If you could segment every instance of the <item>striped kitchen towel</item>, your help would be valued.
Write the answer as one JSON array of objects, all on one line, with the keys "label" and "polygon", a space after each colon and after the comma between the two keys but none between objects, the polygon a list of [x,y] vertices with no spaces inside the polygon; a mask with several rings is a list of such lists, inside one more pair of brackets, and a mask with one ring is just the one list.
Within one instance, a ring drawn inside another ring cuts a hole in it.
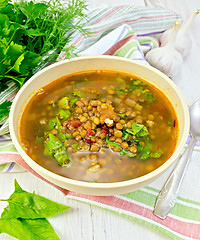
[{"label": "striped kitchen towel", "polygon": [[[172,27],[175,20],[181,16],[174,13],[170,10],[159,9],[137,8],[130,6],[118,6],[99,10],[95,10],[89,13],[89,21],[85,22],[85,26],[90,30],[90,36],[85,36],[76,32],[71,35],[71,45],[76,47],[76,54],[81,56],[86,55],[95,55],[104,54],[127,57],[145,62],[144,53],[150,49],[159,46],[157,39],[160,33],[166,29]],[[126,194],[114,196],[104,197],[89,196],[72,192],[59,188],[69,198],[84,202],[98,206],[150,228],[172,239],[200,239],[200,202],[198,201],[200,193],[200,183],[199,179],[200,165],[200,141],[195,147],[189,167],[187,172],[176,204],[174,208],[166,219],[162,220],[153,215],[152,211],[155,203],[156,197],[170,172],[171,168],[160,178],[148,186],[137,191]],[[19,165],[23,167],[22,170],[26,169],[34,174],[38,176],[24,161],[17,152],[13,144],[9,139],[8,130],[8,122],[5,122],[1,130],[1,134],[5,134],[0,139],[0,163],[6,165],[0,165],[0,171],[4,172],[21,171],[21,170],[14,168]],[[16,86],[11,84],[10,89],[3,93],[4,99],[13,97],[16,92]],[[58,61],[66,58],[65,53],[61,52],[59,56]]]}]

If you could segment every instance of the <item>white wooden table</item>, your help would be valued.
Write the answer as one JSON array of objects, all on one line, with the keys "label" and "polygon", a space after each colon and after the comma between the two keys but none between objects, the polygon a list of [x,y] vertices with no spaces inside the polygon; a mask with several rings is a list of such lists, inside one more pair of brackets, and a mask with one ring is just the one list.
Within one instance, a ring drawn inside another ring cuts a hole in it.
[{"label": "white wooden table", "polygon": [[[63,213],[49,219],[61,240],[141,240],[154,240],[167,239],[162,236],[148,229],[122,217],[87,204],[67,199],[61,192],[27,172],[24,173],[18,173],[0,174],[0,199],[7,198],[15,188],[13,187],[15,177],[21,186],[28,191],[32,192],[34,189],[38,195],[39,194],[57,202],[71,206],[71,209]],[[198,16],[191,27],[190,32],[193,42],[193,46],[189,55],[184,59],[184,63],[181,72],[173,79],[180,89],[185,97],[187,104],[189,105],[198,98],[200,97],[200,62],[199,58],[200,50],[200,16]],[[200,0],[157,0],[157,3],[165,4],[166,7],[174,10],[182,14],[183,18],[186,19],[193,10],[200,8]],[[89,0],[89,8],[115,5],[132,4],[135,2],[140,6],[144,5],[144,0],[100,0]],[[10,240],[15,238],[2,234],[0,236],[0,240]],[[0,213],[1,213],[6,204],[2,203],[0,205]],[[156,2],[156,0],[145,0],[149,3]]]}]

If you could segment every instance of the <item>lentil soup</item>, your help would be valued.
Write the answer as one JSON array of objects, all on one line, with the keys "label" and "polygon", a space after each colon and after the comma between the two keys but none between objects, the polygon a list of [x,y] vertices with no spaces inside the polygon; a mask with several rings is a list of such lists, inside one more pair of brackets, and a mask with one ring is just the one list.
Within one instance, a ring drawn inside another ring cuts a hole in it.
[{"label": "lentil soup", "polygon": [[171,104],[164,94],[152,85],[137,77],[123,73],[112,71],[105,71],[99,70],[93,71],[81,72],[63,77],[41,88],[32,98],[27,105],[21,119],[20,130],[21,145],[29,156],[40,165],[49,170],[57,174],[73,179],[91,182],[115,182],[128,180],[142,176],[154,170],[163,164],[173,153],[176,146],[179,129],[176,114]]}]

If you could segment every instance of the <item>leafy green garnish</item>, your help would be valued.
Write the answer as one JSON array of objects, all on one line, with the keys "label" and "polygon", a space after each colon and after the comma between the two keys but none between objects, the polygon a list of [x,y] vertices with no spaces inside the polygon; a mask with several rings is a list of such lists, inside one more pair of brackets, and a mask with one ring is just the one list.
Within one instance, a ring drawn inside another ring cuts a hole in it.
[{"label": "leafy green garnish", "polygon": [[49,133],[48,137],[44,144],[45,150],[45,155],[48,151],[49,155],[48,153],[47,156],[53,156],[53,155],[57,149],[61,148],[62,147],[62,143],[57,137],[50,133]]},{"label": "leafy green garnish", "polygon": [[142,86],[146,85],[146,83],[138,79],[134,79],[132,82],[133,85],[137,86],[141,85],[139,86]]},{"label": "leafy green garnish", "polygon": [[141,153],[140,160],[143,161],[149,158],[160,158],[163,153],[162,149],[160,149],[153,153],[152,151],[152,147],[150,143],[150,141],[148,141],[143,148],[142,152]]},{"label": "leafy green garnish", "polygon": [[6,201],[10,204],[6,207],[1,215],[1,218],[17,218],[30,219],[45,218],[50,217],[65,210],[69,209],[69,207],[52,201],[36,194],[35,193],[35,192],[31,193],[27,192],[20,187],[16,180],[15,181],[15,190],[11,196],[6,200],[2,201]]},{"label": "leafy green garnish", "polygon": [[140,160],[143,161],[149,158],[150,156],[151,145],[149,141],[148,141],[143,148],[142,152],[141,153]]},{"label": "leafy green garnish", "polygon": [[71,145],[73,149],[77,151],[80,150],[80,146],[79,143],[74,143],[76,144]]},{"label": "leafy green garnish", "polygon": [[46,156],[50,156],[55,158],[59,164],[63,166],[67,166],[69,165],[69,161],[71,161],[71,159],[67,153],[67,149],[62,143],[60,139],[53,135],[54,134],[49,133],[48,137],[44,143],[44,155]]},{"label": "leafy green garnish", "polygon": [[132,153],[124,149],[120,152],[120,155],[124,156],[133,157],[137,156],[137,154],[136,153]]},{"label": "leafy green garnish", "polygon": [[[44,66],[51,62],[55,61],[61,49],[66,53],[66,57],[74,56],[74,51],[75,47],[66,45],[70,40],[70,35],[72,31],[76,30],[82,33],[86,33],[86,31],[83,27],[84,21],[79,21],[86,16],[84,13],[86,5],[84,0],[71,0],[66,4],[59,0],[42,1],[31,0],[27,1],[19,0],[12,3],[6,0],[1,0],[0,3],[0,91],[6,90],[8,81],[14,81],[20,88],[38,69],[38,67]],[[1,113],[0,118],[8,116],[9,108],[7,112]]]},{"label": "leafy green garnish", "polygon": [[132,125],[132,129],[126,129],[126,133],[127,132],[135,136],[140,137],[144,137],[149,135],[149,133],[147,129],[144,125],[140,124],[138,124],[134,122]]},{"label": "leafy green garnish", "polygon": [[16,238],[20,240],[33,240],[31,239],[41,240],[50,239],[55,240],[59,240],[59,238],[50,224],[46,218],[66,210],[70,208],[70,207],[57,203],[38,195],[34,192],[30,193],[22,189],[19,185],[15,179],[15,191],[11,195],[8,200],[0,200],[3,201],[7,201],[8,203],[7,207],[6,207],[1,215],[0,224],[0,233],[5,233]]},{"label": "leafy green garnish", "polygon": [[107,144],[113,145],[114,146],[120,149],[122,149],[120,145],[114,142],[109,141],[108,139],[108,135],[106,135],[105,139]]},{"label": "leafy green garnish", "polygon": [[56,125],[56,120],[55,119],[51,119],[50,121],[49,119],[48,126],[48,130],[50,131],[54,129]]},{"label": "leafy green garnish", "polygon": [[118,87],[118,88],[115,89],[116,94],[121,95],[119,94],[124,94],[130,92],[130,90],[128,89]]},{"label": "leafy green garnish", "polygon": [[70,104],[71,108],[73,108],[76,102],[77,100],[78,102],[78,98],[73,98],[75,99],[70,99]]},{"label": "leafy green garnish", "polygon": [[66,138],[69,139],[73,139],[73,137],[69,134],[65,134]]},{"label": "leafy green garnish", "polygon": [[174,125],[170,122],[172,121],[168,121],[168,125],[171,126],[172,126]]},{"label": "leafy green garnish", "polygon": [[138,140],[134,140],[132,141],[133,145],[137,147],[137,151],[138,153],[142,151],[143,149],[143,147],[140,141]]},{"label": "leafy green garnish", "polygon": [[11,102],[6,100],[5,102],[4,100],[4,102],[0,104],[0,121],[4,119],[5,117],[9,115],[9,110],[12,103]]},{"label": "leafy green garnish", "polygon": [[60,109],[58,114],[60,118],[62,118],[66,120],[66,119],[70,118],[71,114],[71,111],[69,110]]},{"label": "leafy green garnish", "polygon": [[125,116],[125,113],[118,113],[116,114],[122,118],[126,117]]},{"label": "leafy green garnish", "polygon": [[70,109],[69,100],[69,98],[68,97],[65,97],[61,98],[58,102],[58,104],[59,108],[64,109]]},{"label": "leafy green garnish", "polygon": [[80,91],[73,91],[73,95],[80,97],[80,98],[83,97],[83,93]]},{"label": "leafy green garnish", "polygon": [[126,83],[125,82],[123,78],[119,76],[115,79],[116,82],[120,82],[122,84]]},{"label": "leafy green garnish", "polygon": [[150,157],[153,158],[159,158],[162,157],[160,156],[164,154],[163,153],[162,149],[158,149],[160,150],[155,151],[157,152],[151,153]]},{"label": "leafy green garnish", "polygon": [[36,137],[36,143],[42,143],[44,139],[44,137]]},{"label": "leafy green garnish", "polygon": [[123,128],[123,133],[122,137],[124,141],[128,140],[129,136],[129,133],[124,129]]},{"label": "leafy green garnish", "polygon": [[56,117],[56,123],[58,132],[60,137],[62,141],[65,141],[66,140],[66,136],[63,132],[62,126],[60,121],[58,117]]}]

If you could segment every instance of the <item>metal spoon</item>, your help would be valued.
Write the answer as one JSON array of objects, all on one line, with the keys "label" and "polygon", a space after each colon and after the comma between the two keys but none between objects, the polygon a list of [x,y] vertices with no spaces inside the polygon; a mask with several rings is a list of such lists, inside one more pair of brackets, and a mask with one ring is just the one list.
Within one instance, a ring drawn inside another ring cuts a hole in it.
[{"label": "metal spoon", "polygon": [[189,110],[190,114],[190,134],[192,138],[187,148],[182,154],[179,158],[175,167],[168,179],[161,190],[157,198],[157,201],[154,210],[154,214],[160,218],[164,220],[169,212],[170,212],[174,205],[176,201],[178,192],[180,187],[187,167],[189,162],[190,157],[193,151],[194,146],[197,140],[200,139],[200,99],[193,103]]}]

